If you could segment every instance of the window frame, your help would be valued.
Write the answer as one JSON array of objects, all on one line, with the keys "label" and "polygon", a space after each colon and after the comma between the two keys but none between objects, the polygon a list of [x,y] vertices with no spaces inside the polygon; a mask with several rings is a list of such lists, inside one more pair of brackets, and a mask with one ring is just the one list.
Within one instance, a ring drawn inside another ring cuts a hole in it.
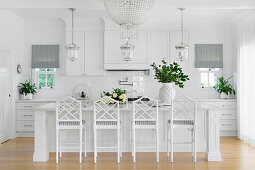
[{"label": "window frame", "polygon": [[[35,83],[37,86],[39,91],[49,91],[56,90],[56,68],[53,68],[53,71],[42,71],[38,70],[41,68],[36,68],[34,69],[35,77],[34,75],[35,79]],[[41,74],[45,74],[46,75],[46,79],[45,83],[46,87],[40,88],[39,87],[39,81],[38,83],[39,79],[39,75]],[[52,87],[47,87],[47,74],[53,74],[54,76],[53,83],[53,87],[51,88]]]},{"label": "window frame", "polygon": [[215,84],[217,84],[217,79],[221,73],[222,69],[220,68],[198,68],[199,70],[199,80],[200,80],[199,82],[200,88],[204,88],[202,89],[209,88],[213,88],[214,86],[215,85],[211,86],[202,86],[201,83],[201,74],[203,73],[207,73],[207,77],[208,77],[207,83],[209,84],[210,81],[209,76],[210,78],[209,74],[211,73],[215,73]]}]

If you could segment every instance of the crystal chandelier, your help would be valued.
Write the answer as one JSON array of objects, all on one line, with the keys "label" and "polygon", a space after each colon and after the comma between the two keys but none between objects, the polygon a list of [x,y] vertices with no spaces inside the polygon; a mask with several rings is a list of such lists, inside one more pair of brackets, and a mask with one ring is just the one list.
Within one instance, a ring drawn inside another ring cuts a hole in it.
[{"label": "crystal chandelier", "polygon": [[129,43],[130,39],[137,39],[138,37],[138,26],[144,22],[147,19],[151,12],[154,4],[154,0],[104,0],[104,4],[112,20],[116,23],[120,25],[120,38],[123,38],[127,40],[125,44],[120,47],[121,49],[122,57],[123,55],[125,61],[129,61],[133,59],[133,54],[134,46]]},{"label": "crystal chandelier", "polygon": [[68,9],[71,11],[72,15],[72,34],[71,38],[72,42],[68,45],[66,46],[67,54],[67,59],[71,61],[79,60],[77,59],[79,58],[78,53],[79,48],[78,46],[74,44],[73,39],[73,30],[74,26],[73,17],[73,12],[76,10],[73,8]]},{"label": "crystal chandelier", "polygon": [[181,35],[182,39],[181,43],[175,46],[177,54],[177,57],[181,60],[179,61],[187,60],[188,58],[189,45],[184,43],[184,39],[183,36],[184,38],[183,23],[183,10],[185,10],[185,8],[179,8],[179,9],[181,12]]}]

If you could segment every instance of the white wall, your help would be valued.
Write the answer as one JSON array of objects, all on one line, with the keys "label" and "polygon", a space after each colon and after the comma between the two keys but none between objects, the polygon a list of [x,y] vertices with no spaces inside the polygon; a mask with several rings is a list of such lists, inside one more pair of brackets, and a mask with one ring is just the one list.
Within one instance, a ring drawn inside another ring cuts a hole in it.
[{"label": "white wall", "polygon": [[[12,65],[12,119],[13,121],[8,126],[10,129],[9,137],[12,138],[14,137],[15,121],[15,102],[18,98],[18,92],[17,87],[20,82],[21,78],[21,75],[18,75],[16,69],[18,64],[23,64],[23,33],[23,19],[19,17],[13,13],[8,11],[9,10],[0,10],[0,21],[1,25],[0,30],[0,48],[6,50],[10,50],[13,52]],[[4,61],[0,61],[1,62],[6,62]]]},{"label": "white wall", "polygon": [[[110,90],[114,87],[118,87],[118,81],[128,75],[132,79],[136,80],[139,93],[157,97],[160,84],[153,80],[153,77],[141,75],[143,73],[125,72],[107,72],[106,76],[90,77],[80,76],[72,77],[64,75],[65,66],[64,62],[65,58],[65,52],[64,48],[65,44],[65,24],[60,20],[53,20],[45,21],[36,20],[32,21],[26,21],[24,29],[24,64],[23,66],[25,74],[22,79],[30,78],[31,74],[31,44],[61,44],[60,58],[61,57],[60,69],[57,74],[56,81],[56,90],[48,91],[39,91],[35,98],[60,98],[68,95],[72,95],[76,85],[82,83],[87,84],[91,89],[93,93],[93,97],[96,98],[100,96],[99,93],[103,90]],[[235,50],[233,41],[234,41],[233,32],[231,28],[231,23],[226,21],[221,15],[217,15],[215,18],[212,18],[213,15],[207,18],[204,13],[197,13],[186,20],[185,29],[189,31],[190,54],[189,62],[186,69],[191,79],[186,85],[184,89],[182,90],[177,89],[177,95],[183,93],[195,98],[218,98],[219,96],[214,89],[210,88],[201,89],[200,84],[199,72],[194,67],[194,44],[199,43],[222,43],[224,46],[224,63],[223,74],[232,75],[236,72],[236,58],[234,55]],[[170,20],[164,21],[158,21],[152,18],[147,24],[141,27],[141,29],[162,30],[179,30],[179,18],[169,17],[165,17]],[[122,88],[131,88],[133,87],[128,87],[122,86]]]}]

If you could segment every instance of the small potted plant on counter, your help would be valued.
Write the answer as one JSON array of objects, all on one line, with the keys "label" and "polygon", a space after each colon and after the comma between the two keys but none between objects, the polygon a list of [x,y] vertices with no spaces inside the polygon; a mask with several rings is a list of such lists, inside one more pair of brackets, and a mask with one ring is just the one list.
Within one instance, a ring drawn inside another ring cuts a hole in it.
[{"label": "small potted plant on counter", "polygon": [[169,105],[172,99],[173,101],[175,97],[175,90],[173,86],[174,84],[182,88],[184,87],[184,82],[188,80],[189,80],[188,75],[186,75],[184,74],[180,65],[175,62],[171,63],[173,64],[168,64],[163,58],[162,61],[162,65],[157,66],[155,63],[151,64],[151,66],[155,72],[155,78],[153,79],[157,79],[161,84],[162,82],[162,86],[159,91],[159,99],[161,103],[165,105]]},{"label": "small potted plant on counter", "polygon": [[234,76],[230,76],[227,80],[223,79],[225,78],[223,77],[218,78],[219,82],[219,83],[214,86],[214,88],[220,95],[221,99],[227,99],[231,96],[230,95],[234,94],[235,96],[236,92],[233,88],[231,84],[229,84],[229,80]]},{"label": "small potted plant on counter", "polygon": [[[104,90],[102,94],[101,92],[101,97],[108,96],[115,100],[120,102],[120,104],[124,104],[126,102],[127,98],[126,94],[126,90],[125,90],[118,88],[113,88],[113,91],[111,92],[106,92]],[[110,101],[105,101],[105,103],[107,103]]]},{"label": "small potted plant on counter", "polygon": [[37,94],[36,90],[37,88],[35,84],[32,84],[30,80],[26,80],[24,83],[20,83],[19,87],[18,85],[20,96],[21,94],[21,99],[25,100],[29,100],[33,98],[32,97],[36,92]]}]

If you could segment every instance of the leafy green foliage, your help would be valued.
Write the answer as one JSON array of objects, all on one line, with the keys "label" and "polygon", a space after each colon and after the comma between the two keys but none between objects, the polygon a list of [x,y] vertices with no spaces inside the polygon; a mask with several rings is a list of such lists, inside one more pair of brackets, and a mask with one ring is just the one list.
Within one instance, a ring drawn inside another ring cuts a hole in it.
[{"label": "leafy green foliage", "polygon": [[184,74],[180,65],[175,62],[172,63],[174,64],[169,64],[168,66],[167,62],[163,59],[162,58],[162,63],[164,64],[157,66],[153,61],[153,65],[152,63],[151,66],[155,72],[155,78],[153,79],[158,79],[159,82],[164,83],[174,83],[181,88],[185,87],[184,86],[184,82],[188,80],[189,80],[188,75],[186,75]]},{"label": "leafy green foliage", "polygon": [[232,76],[230,77],[226,80],[225,81],[224,77],[222,77],[218,78],[219,82],[219,83],[214,86],[214,88],[217,92],[221,94],[221,93],[225,93],[226,95],[231,94],[229,95],[234,94],[235,96],[236,92],[233,88],[231,84],[228,83],[228,81],[234,76]]},{"label": "leafy green foliage", "polygon": [[108,96],[114,99],[115,100],[120,101],[120,103],[124,103],[126,100],[126,90],[123,90],[119,88],[113,88],[113,91],[111,92],[107,92],[103,91],[103,95],[101,92],[101,97]]},{"label": "leafy green foliage", "polygon": [[18,85],[19,91],[19,93],[22,95],[33,94],[37,93],[36,90],[37,88],[35,84],[32,84],[30,80],[26,80],[25,83],[20,83],[19,87]]}]

